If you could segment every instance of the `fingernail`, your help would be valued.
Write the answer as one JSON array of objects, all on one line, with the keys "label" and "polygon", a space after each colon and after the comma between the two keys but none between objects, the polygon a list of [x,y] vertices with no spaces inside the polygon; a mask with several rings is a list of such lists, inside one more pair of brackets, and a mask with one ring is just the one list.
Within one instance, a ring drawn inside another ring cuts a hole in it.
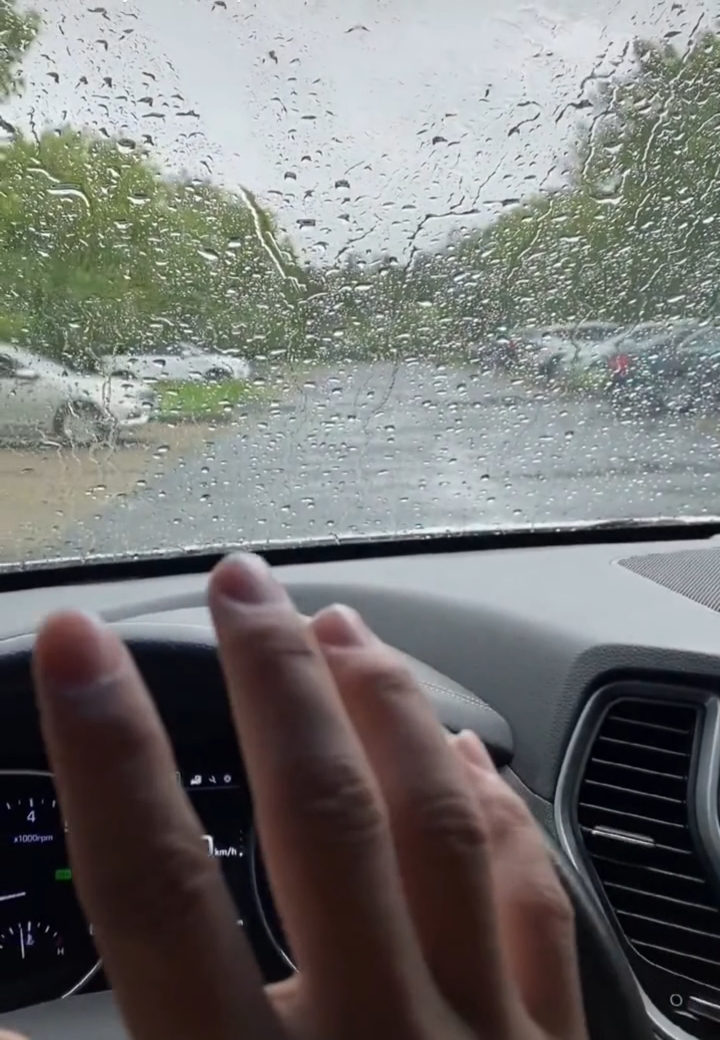
[{"label": "fingernail", "polygon": [[313,629],[318,640],[321,644],[337,648],[348,648],[366,645],[371,641],[372,635],[357,612],[348,606],[336,604],[319,612],[313,620]]},{"label": "fingernail", "polygon": [[212,579],[213,591],[226,599],[238,604],[249,606],[285,602],[288,598],[286,591],[274,578],[270,568],[261,556],[246,553],[231,556],[222,561],[215,570]]},{"label": "fingernail", "polygon": [[468,762],[480,768],[494,770],[494,764],[488,751],[475,732],[465,729],[456,735],[454,739],[454,744],[456,748]]},{"label": "fingernail", "polygon": [[107,677],[115,674],[120,665],[121,651],[119,642],[112,637],[99,618],[93,615],[75,611],[53,615],[42,625],[35,647],[35,662],[45,683],[61,693],[92,688]]}]

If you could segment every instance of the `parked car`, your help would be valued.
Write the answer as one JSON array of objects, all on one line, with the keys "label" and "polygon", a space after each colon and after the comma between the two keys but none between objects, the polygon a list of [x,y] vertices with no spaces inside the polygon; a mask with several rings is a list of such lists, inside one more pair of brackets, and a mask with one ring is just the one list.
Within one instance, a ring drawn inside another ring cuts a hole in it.
[{"label": "parked car", "polygon": [[605,367],[607,383],[615,401],[648,410],[684,412],[716,407],[720,400],[720,328],[695,322],[680,322],[662,326],[647,324],[626,330],[602,344],[594,363]]},{"label": "parked car", "polygon": [[68,445],[87,446],[107,440],[119,432],[139,427],[148,422],[155,408],[157,396],[151,389],[136,382],[81,374],[63,365],[29,351],[0,343],[0,437],[38,440],[53,437]]},{"label": "parked car", "polygon": [[562,369],[569,367],[584,349],[603,341],[618,330],[617,324],[599,321],[583,321],[579,323],[540,327],[529,327],[515,330],[495,341],[495,351],[500,367],[509,368],[517,367],[548,377],[558,375]]},{"label": "parked car", "polygon": [[145,380],[151,382],[159,380],[221,382],[227,380],[247,380],[251,374],[251,367],[248,360],[221,353],[204,350],[192,344],[178,344],[156,352],[106,355],[101,362],[101,370],[108,375]]}]

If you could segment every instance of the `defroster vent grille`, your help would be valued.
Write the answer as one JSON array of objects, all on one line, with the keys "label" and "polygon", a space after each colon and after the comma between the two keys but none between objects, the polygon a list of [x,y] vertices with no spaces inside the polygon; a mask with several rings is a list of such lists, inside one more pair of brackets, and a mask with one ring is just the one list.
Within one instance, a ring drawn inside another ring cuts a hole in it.
[{"label": "defroster vent grille", "polygon": [[701,709],[690,704],[625,698],[614,703],[606,714],[593,743],[579,791],[577,810],[580,835],[627,942],[636,954],[646,962],[688,979],[720,990],[720,905],[695,846],[689,813],[688,796],[694,742]]}]

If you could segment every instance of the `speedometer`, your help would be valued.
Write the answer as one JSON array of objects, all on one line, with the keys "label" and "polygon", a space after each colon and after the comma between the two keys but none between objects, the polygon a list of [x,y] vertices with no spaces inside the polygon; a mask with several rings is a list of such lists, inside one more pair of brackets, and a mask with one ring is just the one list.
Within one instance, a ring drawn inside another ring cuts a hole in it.
[{"label": "speedometer", "polygon": [[0,1012],[64,996],[76,991],[94,972],[98,963],[90,928],[85,920],[75,894],[66,850],[64,830],[51,777],[48,773],[0,771]]}]

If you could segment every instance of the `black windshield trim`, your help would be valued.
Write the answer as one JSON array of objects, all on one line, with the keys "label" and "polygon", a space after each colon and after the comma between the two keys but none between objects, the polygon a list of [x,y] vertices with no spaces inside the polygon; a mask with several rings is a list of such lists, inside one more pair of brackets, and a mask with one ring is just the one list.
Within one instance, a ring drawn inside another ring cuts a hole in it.
[{"label": "black windshield trim", "polygon": [[273,566],[345,561],[362,559],[506,549],[553,547],[593,544],[635,543],[648,541],[703,540],[720,534],[720,518],[706,521],[645,521],[611,522],[576,526],[486,530],[477,532],[417,533],[400,537],[388,536],[270,546],[255,545],[229,546],[223,550],[136,554],[115,559],[99,558],[40,561],[0,567],[0,593],[47,587],[56,587],[208,573],[226,553],[243,548],[257,552]]}]

